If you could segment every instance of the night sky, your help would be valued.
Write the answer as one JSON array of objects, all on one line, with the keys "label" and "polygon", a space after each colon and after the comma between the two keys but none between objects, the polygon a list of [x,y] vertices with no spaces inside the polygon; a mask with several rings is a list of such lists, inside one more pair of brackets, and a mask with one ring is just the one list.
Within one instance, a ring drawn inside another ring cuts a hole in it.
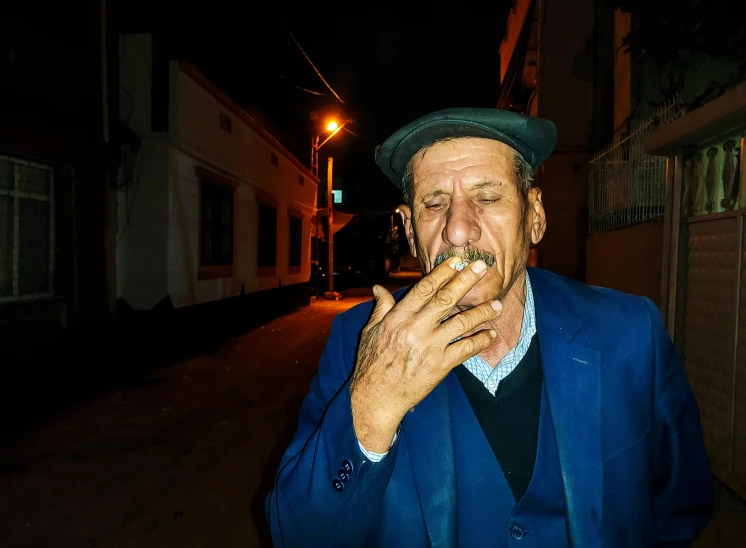
[{"label": "night sky", "polygon": [[[342,131],[320,151],[320,170],[325,168],[327,154],[335,156],[335,174],[357,183],[357,208],[387,209],[399,203],[398,193],[380,172],[373,162],[374,147],[401,125],[434,109],[457,106],[495,106],[499,95],[499,47],[511,1],[403,2],[275,2],[265,3],[218,0],[196,3],[171,0],[113,0],[116,24],[121,31],[150,31],[171,57],[189,60],[241,105],[258,107],[272,123],[275,135],[307,165],[312,131],[309,112],[326,104],[341,108],[356,121],[350,127],[359,137]],[[289,34],[296,38],[315,65],[346,104],[341,105],[318,78]],[[320,96],[301,91],[298,87],[325,93]]]}]

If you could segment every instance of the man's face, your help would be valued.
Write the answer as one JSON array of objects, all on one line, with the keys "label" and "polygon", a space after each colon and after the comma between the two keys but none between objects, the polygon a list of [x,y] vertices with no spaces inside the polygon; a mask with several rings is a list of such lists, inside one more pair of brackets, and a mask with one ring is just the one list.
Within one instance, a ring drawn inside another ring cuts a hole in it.
[{"label": "man's face", "polygon": [[496,298],[501,299],[507,294],[516,279],[524,272],[531,242],[539,243],[545,231],[545,217],[539,189],[531,189],[526,197],[519,188],[514,166],[515,150],[495,140],[476,138],[460,138],[439,143],[415,155],[412,160],[412,171],[414,180],[413,207],[401,206],[401,213],[412,253],[418,258],[424,273],[434,269],[440,256],[455,254],[473,260],[482,257],[489,266],[487,274],[459,303],[459,308],[468,308]]}]

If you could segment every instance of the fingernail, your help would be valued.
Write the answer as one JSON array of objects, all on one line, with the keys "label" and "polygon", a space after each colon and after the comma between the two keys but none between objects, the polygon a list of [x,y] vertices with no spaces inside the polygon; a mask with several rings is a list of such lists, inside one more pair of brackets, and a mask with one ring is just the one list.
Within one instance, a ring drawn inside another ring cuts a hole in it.
[{"label": "fingernail", "polygon": [[479,260],[475,262],[473,262],[471,267],[474,272],[476,273],[480,273],[486,270],[487,266],[485,262],[483,260]]},{"label": "fingernail", "polygon": [[456,265],[462,261],[461,257],[455,256],[451,258],[448,263],[451,268],[455,268]]},{"label": "fingernail", "polygon": [[496,300],[491,303],[491,307],[496,311],[498,311],[502,310],[503,306],[502,307],[502,303]]},{"label": "fingernail", "polygon": [[498,335],[497,334],[495,330],[493,329],[489,331],[490,335],[494,338]]},{"label": "fingernail", "polygon": [[375,284],[372,289],[372,291],[375,297],[377,297],[379,292],[378,288]]}]

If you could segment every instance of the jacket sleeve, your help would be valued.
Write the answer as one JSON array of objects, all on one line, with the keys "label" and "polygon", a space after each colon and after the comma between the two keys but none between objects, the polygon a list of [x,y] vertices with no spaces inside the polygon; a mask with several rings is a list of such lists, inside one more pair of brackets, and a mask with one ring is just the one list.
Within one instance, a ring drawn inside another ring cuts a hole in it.
[{"label": "jacket sleeve", "polygon": [[648,313],[652,326],[655,357],[655,441],[654,462],[656,525],[659,546],[674,547],[687,547],[705,526],[711,517],[713,504],[713,482],[706,450],[703,439],[698,406],[679,360],[674,346],[664,327],[657,309],[652,302],[646,299]]},{"label": "jacket sleeve", "polygon": [[265,512],[275,547],[312,546],[356,546],[364,541],[366,531],[370,531],[379,505],[391,477],[399,443],[395,444],[381,462],[375,463],[368,461],[360,450],[353,426],[350,403],[349,382],[353,365],[345,361],[345,345],[356,343],[345,340],[344,315],[339,315],[334,321],[320,363],[318,372],[300,410],[298,429],[290,445],[282,457],[273,489],[265,501]]}]

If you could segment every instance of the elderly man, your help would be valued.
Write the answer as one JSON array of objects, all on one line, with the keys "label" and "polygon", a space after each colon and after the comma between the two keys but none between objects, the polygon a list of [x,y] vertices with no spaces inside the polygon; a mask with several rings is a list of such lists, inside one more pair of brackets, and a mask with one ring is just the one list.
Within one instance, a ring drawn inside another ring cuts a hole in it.
[{"label": "elderly man", "polygon": [[398,130],[376,150],[376,162],[405,195],[401,210],[407,239],[426,276],[406,293],[394,296],[380,286],[374,287],[375,303],[364,303],[335,318],[320,366],[300,413],[298,431],[283,458],[274,489],[266,501],[266,512],[276,546],[442,546],[612,547],[687,546],[710,519],[712,483],[695,400],[655,306],[649,300],[578,283],[526,265],[530,244],[540,242],[547,226],[541,191],[532,185],[532,174],[554,149],[556,129],[548,120],[492,109],[448,109],[427,115]]}]

